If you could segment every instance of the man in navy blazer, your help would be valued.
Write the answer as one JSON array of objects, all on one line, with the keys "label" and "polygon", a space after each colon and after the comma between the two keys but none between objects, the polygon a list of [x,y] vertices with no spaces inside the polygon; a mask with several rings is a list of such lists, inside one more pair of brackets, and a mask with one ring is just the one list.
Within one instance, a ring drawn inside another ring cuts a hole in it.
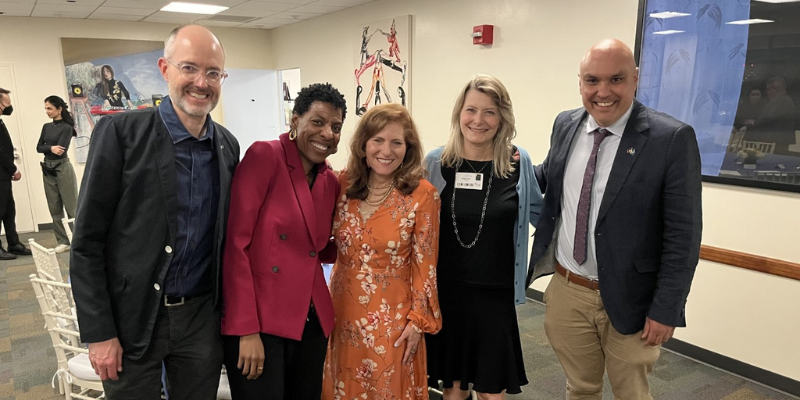
[{"label": "man in navy blazer", "polygon": [[71,257],[71,277],[82,341],[88,343],[89,359],[102,380],[107,398],[116,400],[160,398],[162,362],[165,367],[170,399],[216,400],[222,362],[219,297],[222,249],[227,221],[232,174],[239,159],[239,143],[228,130],[211,120],[209,114],[218,102],[224,77],[224,51],[217,37],[205,27],[189,25],[174,29],[166,41],[164,56],[158,60],[159,69],[168,84],[169,94],[158,107],[126,112],[101,119],[94,130],[80,192]]},{"label": "man in navy blazer", "polygon": [[623,399],[650,399],[648,377],[659,355],[660,345],[672,337],[675,327],[685,327],[684,308],[698,259],[702,226],[700,157],[693,128],[667,115],[646,107],[634,99],[639,75],[631,49],[618,40],[608,39],[598,43],[587,52],[580,65],[579,84],[584,108],[562,112],[555,120],[549,153],[543,164],[537,167],[537,177],[545,197],[541,218],[535,236],[527,282],[556,271],[544,295],[546,306],[545,330],[567,376],[567,399],[602,399],[603,373],[607,370],[615,397]]}]

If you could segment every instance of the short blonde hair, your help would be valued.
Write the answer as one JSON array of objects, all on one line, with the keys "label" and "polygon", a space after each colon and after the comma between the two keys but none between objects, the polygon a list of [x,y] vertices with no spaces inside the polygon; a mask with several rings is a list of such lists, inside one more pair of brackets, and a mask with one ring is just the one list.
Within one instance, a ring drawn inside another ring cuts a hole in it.
[{"label": "short blonde hair", "polygon": [[460,114],[465,102],[466,95],[471,90],[476,90],[489,96],[493,101],[499,112],[500,122],[497,133],[493,139],[493,172],[495,176],[506,178],[515,170],[511,159],[513,152],[512,139],[516,136],[515,119],[511,99],[506,87],[495,77],[483,74],[477,74],[466,83],[461,90],[455,102],[451,118],[451,129],[450,136],[441,156],[442,165],[449,167],[458,167],[464,158],[464,139],[460,126]]},{"label": "short blonde hair", "polygon": [[370,108],[361,119],[350,142],[350,156],[347,166],[348,187],[344,190],[348,198],[365,199],[368,193],[367,187],[369,174],[366,159],[366,143],[387,125],[394,122],[399,123],[403,128],[406,151],[402,164],[395,172],[394,179],[396,188],[405,195],[409,195],[418,187],[420,179],[424,177],[424,168],[422,164],[424,158],[424,154],[420,138],[416,127],[409,113],[405,107],[395,103],[387,103]]}]

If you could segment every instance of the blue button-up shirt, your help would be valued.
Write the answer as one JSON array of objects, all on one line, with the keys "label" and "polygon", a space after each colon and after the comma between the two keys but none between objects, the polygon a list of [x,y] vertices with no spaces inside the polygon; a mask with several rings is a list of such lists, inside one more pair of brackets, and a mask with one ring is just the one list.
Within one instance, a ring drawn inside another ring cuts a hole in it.
[{"label": "blue button-up shirt", "polygon": [[219,199],[219,169],[214,143],[214,126],[209,115],[206,120],[205,135],[198,139],[192,136],[180,121],[168,96],[161,101],[159,113],[171,136],[175,152],[175,167],[177,178],[177,231],[173,255],[164,284],[166,296],[191,296],[209,293],[213,290],[213,279],[212,270],[215,228]]}]

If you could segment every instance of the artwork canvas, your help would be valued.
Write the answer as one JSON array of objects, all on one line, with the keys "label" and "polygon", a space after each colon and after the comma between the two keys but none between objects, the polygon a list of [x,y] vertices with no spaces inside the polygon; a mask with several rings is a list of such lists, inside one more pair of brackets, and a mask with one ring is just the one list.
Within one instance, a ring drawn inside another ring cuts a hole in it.
[{"label": "artwork canvas", "polygon": [[410,109],[409,80],[411,45],[410,41],[411,16],[407,15],[365,24],[357,30],[356,58],[354,74],[356,91],[355,95],[356,103],[356,115],[361,116],[372,106],[384,103],[395,103],[400,104]]},{"label": "artwork canvas", "polygon": [[66,79],[69,92],[69,103],[76,122],[76,131],[78,136],[75,140],[76,155],[78,163],[86,163],[92,132],[96,123],[103,116],[135,109],[157,106],[162,98],[168,94],[168,88],[158,68],[157,61],[163,54],[163,42],[97,39],[62,38],[62,50],[64,57]]}]

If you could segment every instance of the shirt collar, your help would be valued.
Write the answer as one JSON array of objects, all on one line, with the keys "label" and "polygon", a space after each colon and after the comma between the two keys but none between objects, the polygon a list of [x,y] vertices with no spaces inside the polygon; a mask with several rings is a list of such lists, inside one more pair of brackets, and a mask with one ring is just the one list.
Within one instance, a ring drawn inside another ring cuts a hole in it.
[{"label": "shirt collar", "polygon": [[[615,122],[609,126],[604,128],[611,132],[613,134],[620,137],[623,135],[626,126],[629,118],[632,112],[633,104],[632,101],[631,105],[625,113]],[[597,129],[601,127],[591,115],[589,114],[587,122],[587,132],[592,132]]]},{"label": "shirt collar", "polygon": [[[163,121],[169,132],[174,144],[193,137],[188,131],[180,120],[176,112],[173,107],[171,100],[169,96],[165,96],[158,108],[159,113]],[[210,115],[207,115],[205,125],[205,135],[197,139],[201,141],[209,139],[213,140],[214,133],[213,129],[214,125]]]}]

